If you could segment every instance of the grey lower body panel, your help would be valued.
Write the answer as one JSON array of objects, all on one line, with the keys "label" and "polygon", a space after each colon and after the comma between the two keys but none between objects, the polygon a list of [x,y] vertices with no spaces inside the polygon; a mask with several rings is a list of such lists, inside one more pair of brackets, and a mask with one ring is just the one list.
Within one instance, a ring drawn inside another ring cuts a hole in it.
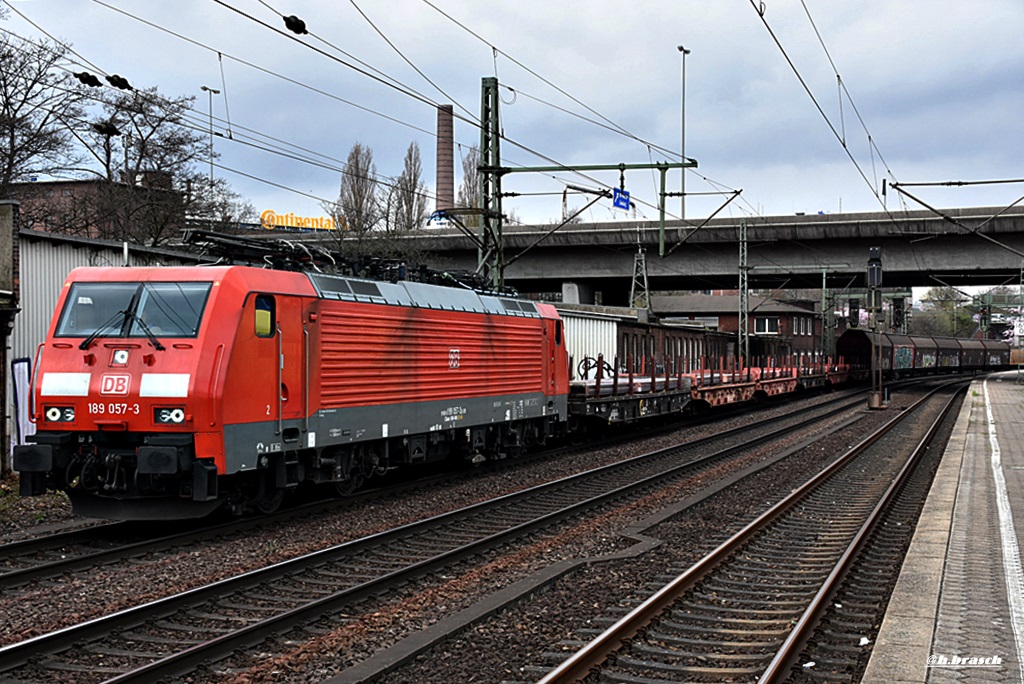
[{"label": "grey lower body panel", "polygon": [[306,449],[313,449],[455,430],[549,417],[565,420],[567,413],[567,398],[563,396],[550,397],[537,393],[511,396],[475,398],[339,408],[320,410],[310,416],[307,424],[301,419],[283,421],[280,429],[277,421],[228,425],[224,429],[227,473],[256,470],[263,454]]}]

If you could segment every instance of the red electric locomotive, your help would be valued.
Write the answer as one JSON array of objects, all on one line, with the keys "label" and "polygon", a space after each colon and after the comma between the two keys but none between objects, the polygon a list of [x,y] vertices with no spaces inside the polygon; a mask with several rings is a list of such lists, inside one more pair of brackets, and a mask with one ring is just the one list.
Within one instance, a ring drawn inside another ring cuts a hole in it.
[{"label": "red electric locomotive", "polygon": [[200,517],[221,506],[267,512],[277,507],[286,492],[304,481],[330,484],[342,491],[354,490],[367,476],[401,465],[458,456],[470,459],[513,453],[565,430],[569,387],[568,357],[558,314],[550,305],[415,282],[378,282],[348,277],[234,266],[171,268],[79,268],[68,275],[46,340],[38,349],[32,381],[32,413],[38,429],[30,444],[14,448],[23,495],[40,494],[48,488],[67,491],[77,513],[111,519]]}]

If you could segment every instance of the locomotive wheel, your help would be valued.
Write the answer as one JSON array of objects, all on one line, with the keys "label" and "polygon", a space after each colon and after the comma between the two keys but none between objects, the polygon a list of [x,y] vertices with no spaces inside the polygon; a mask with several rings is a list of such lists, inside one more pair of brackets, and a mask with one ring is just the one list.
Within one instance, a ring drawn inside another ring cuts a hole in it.
[{"label": "locomotive wheel", "polygon": [[262,492],[253,500],[252,505],[258,513],[266,515],[274,513],[281,505],[285,497],[285,490],[281,488],[274,488],[270,491]]}]

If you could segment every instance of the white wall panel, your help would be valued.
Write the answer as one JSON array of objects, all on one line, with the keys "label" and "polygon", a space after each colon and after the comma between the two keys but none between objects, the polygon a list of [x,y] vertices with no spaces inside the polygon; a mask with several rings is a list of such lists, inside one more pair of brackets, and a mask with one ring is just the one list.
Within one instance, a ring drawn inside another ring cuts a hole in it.
[{"label": "white wall panel", "polygon": [[573,361],[572,378],[578,378],[577,369],[581,360],[587,357],[596,359],[600,353],[610,365],[615,360],[617,345],[617,320],[610,318],[598,318],[561,310],[560,314],[563,320],[567,349]]}]

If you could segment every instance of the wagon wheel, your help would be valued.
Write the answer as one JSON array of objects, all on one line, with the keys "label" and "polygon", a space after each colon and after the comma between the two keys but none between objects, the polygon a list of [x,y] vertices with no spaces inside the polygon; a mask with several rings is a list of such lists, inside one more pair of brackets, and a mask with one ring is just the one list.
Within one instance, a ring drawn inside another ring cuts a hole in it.
[{"label": "wagon wheel", "polygon": [[364,482],[362,474],[352,473],[350,477],[343,481],[333,483],[333,487],[335,492],[338,496],[345,497],[351,496],[361,487]]}]

